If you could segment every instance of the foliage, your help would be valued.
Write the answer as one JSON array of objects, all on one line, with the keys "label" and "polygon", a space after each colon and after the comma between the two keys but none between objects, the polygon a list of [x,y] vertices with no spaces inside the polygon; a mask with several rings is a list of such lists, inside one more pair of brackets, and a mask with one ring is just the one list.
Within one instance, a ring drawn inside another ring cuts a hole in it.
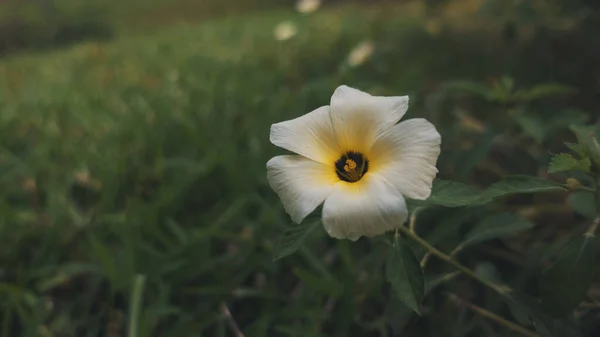
[{"label": "foliage", "polygon": [[[0,62],[0,319],[0,336],[228,336],[233,319],[246,336],[512,336],[524,332],[532,336],[592,336],[598,329],[597,229],[600,209],[597,111],[592,111],[597,85],[584,86],[579,80],[591,75],[577,69],[586,69],[577,51],[550,66],[543,62],[512,62],[519,55],[539,55],[530,45],[507,47],[501,43],[503,30],[465,31],[455,28],[433,29],[412,5],[383,5],[375,7],[335,7],[308,15],[276,10],[159,29],[154,35],[125,37],[107,44],[87,42],[64,51],[7,58]],[[354,242],[330,239],[324,232],[317,212],[301,225],[292,225],[265,180],[265,162],[278,151],[268,143],[269,126],[326,104],[333,89],[342,82],[380,95],[411,94],[410,115],[428,118],[439,128],[443,140],[438,177],[429,200],[408,200],[412,219],[396,233]],[[373,40],[374,52],[360,65],[348,65],[347,56],[360,41]],[[273,40],[273,27],[286,19],[298,26],[298,35],[286,41]]]}]

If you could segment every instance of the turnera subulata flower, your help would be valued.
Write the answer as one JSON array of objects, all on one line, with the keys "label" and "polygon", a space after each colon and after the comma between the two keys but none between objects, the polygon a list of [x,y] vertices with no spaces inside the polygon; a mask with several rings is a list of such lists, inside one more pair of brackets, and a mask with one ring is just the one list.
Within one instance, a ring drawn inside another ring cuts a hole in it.
[{"label": "turnera subulata flower", "polygon": [[295,223],[301,223],[304,218],[322,204],[322,222],[327,233],[334,238],[356,240],[362,236],[375,236],[401,226],[407,218],[406,198],[425,199],[429,197],[433,180],[437,173],[436,163],[440,152],[441,136],[433,125],[425,119],[415,118],[398,123],[408,109],[408,96],[389,97],[375,96],[347,86],[339,86],[333,94],[329,106],[323,106],[307,114],[291,120],[273,124],[270,131],[270,141],[277,146],[298,154],[276,156],[267,162],[267,175],[270,186],[278,194],[285,209]]}]

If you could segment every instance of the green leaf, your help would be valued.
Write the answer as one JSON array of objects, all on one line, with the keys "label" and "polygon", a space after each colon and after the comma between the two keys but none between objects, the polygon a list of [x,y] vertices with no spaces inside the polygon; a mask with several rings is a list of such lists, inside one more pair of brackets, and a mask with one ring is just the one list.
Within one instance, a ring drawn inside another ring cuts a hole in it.
[{"label": "green leaf", "polygon": [[410,248],[398,235],[395,239],[394,244],[386,262],[386,278],[392,285],[395,292],[403,303],[420,315],[424,296],[424,291],[425,287],[424,280],[424,276],[419,262]]},{"label": "green leaf", "polygon": [[585,147],[587,152],[594,163],[600,168],[600,125],[582,126],[573,125],[569,128],[575,133],[579,143],[580,144]]},{"label": "green leaf", "polygon": [[483,203],[489,202],[495,198],[524,193],[535,193],[559,191],[566,191],[567,189],[561,185],[553,181],[536,177],[515,175],[517,176],[510,176],[498,182],[493,184],[488,188],[484,192],[480,202]]},{"label": "green leaf", "polygon": [[294,224],[287,227],[283,235],[275,249],[275,252],[273,260],[274,261],[295,253],[302,245],[304,241],[309,235],[312,231],[319,226],[322,221],[318,220],[311,223],[303,224]]},{"label": "green leaf", "polygon": [[530,318],[537,332],[538,332],[545,337],[562,337],[566,336],[573,337],[582,337],[581,329],[575,324],[571,318],[562,318],[560,319],[553,317],[547,312],[545,307],[535,298],[523,293],[514,290],[504,295],[505,299],[517,309],[527,314]]},{"label": "green leaf", "polygon": [[589,114],[578,110],[564,110],[560,113],[540,113],[536,114],[521,110],[512,116],[516,122],[520,125],[524,132],[531,136],[533,138],[539,143],[543,142],[547,137],[553,134],[557,131],[568,127],[571,125],[577,125],[586,123],[589,119]]},{"label": "green leaf", "polygon": [[585,297],[597,270],[597,263],[596,258],[597,250],[595,238],[593,235],[586,234],[570,242],[564,249],[555,264],[544,273],[540,281],[540,289],[542,304],[553,312],[560,314],[568,312],[574,309]]},{"label": "green leaf", "polygon": [[587,149],[584,145],[577,143],[570,143],[566,142],[565,145],[571,150],[578,154],[580,158],[584,158],[588,157],[588,154]]},{"label": "green leaf", "polygon": [[444,88],[447,90],[463,91],[485,99],[490,100],[493,95],[492,90],[482,83],[472,81],[464,80],[456,80],[454,81],[450,81],[444,84]]},{"label": "green leaf", "polygon": [[566,86],[560,84],[552,83],[545,83],[534,86],[530,89],[526,90],[518,90],[514,95],[514,99],[522,101],[529,101],[541,98],[548,96],[552,96],[562,94],[570,94],[576,92],[572,87]]},{"label": "green leaf", "polygon": [[589,172],[591,167],[591,163],[589,159],[590,158],[586,158],[579,160],[574,157],[570,154],[564,153],[560,153],[555,155],[551,158],[550,164],[548,170],[549,173],[560,172],[564,171],[577,170],[585,172]]},{"label": "green leaf", "polygon": [[567,202],[570,207],[577,213],[589,219],[595,219],[597,215],[595,197],[593,193],[586,191],[575,191],[568,197]]},{"label": "green leaf", "polygon": [[315,275],[304,269],[300,268],[294,268],[292,272],[308,286],[308,287],[317,292],[323,293],[336,298],[340,296],[344,291],[344,285],[332,278],[328,278],[324,276],[320,277]]},{"label": "green leaf", "polygon": [[534,115],[522,113],[513,116],[514,120],[520,125],[524,132],[533,138],[536,142],[541,143],[545,139],[546,134],[545,126],[543,120],[539,117]]},{"label": "green leaf", "polygon": [[489,216],[485,218],[476,226],[468,232],[461,246],[466,246],[481,242],[499,238],[505,238],[516,234],[519,232],[533,228],[534,224],[527,220],[516,215],[508,213],[502,213]]},{"label": "green leaf", "polygon": [[417,207],[433,206],[434,205],[448,207],[459,207],[471,205],[480,205],[488,203],[500,197],[523,193],[536,193],[558,191],[566,191],[567,189],[560,184],[546,179],[528,176],[509,176],[504,179],[493,184],[485,190],[481,191],[476,188],[462,183],[443,180],[438,180],[434,181],[431,194],[429,198],[425,200],[408,200],[407,204],[411,210]]},{"label": "green leaf", "polygon": [[448,207],[457,207],[469,205],[475,203],[480,198],[481,192],[476,188],[462,183],[442,180],[438,180],[433,183],[431,195],[424,203],[426,204],[437,205]]},{"label": "green leaf", "polygon": [[409,322],[414,312],[404,304],[404,302],[399,299],[395,296],[393,296],[388,300],[385,312],[386,317],[389,325],[392,331],[394,336],[401,335],[403,330]]}]

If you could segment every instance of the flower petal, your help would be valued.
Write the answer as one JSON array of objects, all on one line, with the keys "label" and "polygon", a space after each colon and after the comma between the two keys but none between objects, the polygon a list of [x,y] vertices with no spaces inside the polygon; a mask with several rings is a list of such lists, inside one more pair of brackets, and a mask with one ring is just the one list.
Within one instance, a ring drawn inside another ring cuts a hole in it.
[{"label": "flower petal", "polygon": [[390,128],[400,120],[407,110],[409,100],[408,96],[387,97],[381,96],[374,96],[356,89],[345,86],[340,86],[335,91],[331,99],[331,118],[338,143],[342,152],[351,151],[367,152],[379,134]]},{"label": "flower petal", "polygon": [[394,187],[389,184],[380,175],[367,173],[358,183],[343,183],[336,186],[334,190],[324,203],[322,215],[324,227],[330,236],[340,239],[346,238],[355,241],[361,236],[375,236],[398,227],[404,223],[407,217],[407,210],[404,198],[397,191]]},{"label": "flower petal", "polygon": [[309,113],[294,119],[274,124],[271,126],[270,135],[270,141],[275,145],[324,164],[331,164],[335,162],[341,154],[335,138],[329,112],[330,106],[323,106]]},{"label": "flower petal", "polygon": [[321,164],[301,156],[291,155],[285,155],[283,156],[276,156],[267,162],[267,178],[272,189],[277,193],[280,198],[285,210],[291,217],[295,223],[299,223],[327,198],[333,190],[335,185],[339,182],[332,167]]},{"label": "flower petal", "polygon": [[416,118],[404,121],[398,124],[380,136],[373,146],[369,154],[371,162],[371,169],[381,175],[405,197],[416,199],[426,199],[430,196],[432,183],[437,173],[436,163],[440,152],[441,136],[433,125],[425,119]]}]

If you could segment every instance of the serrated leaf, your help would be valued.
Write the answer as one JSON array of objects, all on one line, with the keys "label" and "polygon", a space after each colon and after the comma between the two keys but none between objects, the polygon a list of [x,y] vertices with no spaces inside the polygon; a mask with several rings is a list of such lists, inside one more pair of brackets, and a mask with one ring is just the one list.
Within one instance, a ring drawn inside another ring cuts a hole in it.
[{"label": "serrated leaf", "polygon": [[567,189],[563,186],[553,181],[536,177],[515,175],[517,176],[509,176],[500,181],[493,184],[485,190],[479,203],[485,203],[497,198],[516,194],[549,192],[558,191],[566,191]]},{"label": "serrated leaf", "polygon": [[400,237],[396,237],[394,241],[394,245],[391,250],[386,263],[386,278],[391,284],[394,291],[403,303],[420,315],[425,289],[423,272],[419,262],[410,248]]},{"label": "serrated leaf", "polygon": [[468,232],[461,246],[466,246],[485,241],[512,236],[522,231],[530,229],[534,227],[533,223],[516,215],[508,213],[502,213],[489,216],[485,218],[476,226]]},{"label": "serrated leaf", "polygon": [[295,253],[302,245],[304,241],[309,235],[315,229],[320,225],[321,221],[318,220],[311,223],[303,224],[294,224],[287,227],[283,235],[275,249],[273,260],[274,261]]},{"label": "serrated leaf", "polygon": [[481,191],[476,188],[462,183],[443,180],[438,180],[434,181],[431,194],[429,198],[425,200],[408,200],[406,205],[412,210],[417,207],[425,207],[434,205],[448,207],[459,207],[471,205],[482,205],[491,202],[496,198],[523,193],[538,193],[556,191],[566,191],[567,189],[558,183],[542,178],[527,176],[509,176],[504,179],[493,184],[485,190]]},{"label": "serrated leaf", "polygon": [[577,213],[589,219],[595,219],[597,215],[596,206],[596,202],[594,194],[590,192],[586,191],[575,191],[567,198],[567,202],[570,207]]},{"label": "serrated leaf", "polygon": [[580,158],[584,158],[588,157],[588,153],[586,148],[584,145],[577,143],[571,143],[565,142],[565,144],[568,148],[576,153],[577,153]]},{"label": "serrated leaf", "polygon": [[569,128],[575,133],[578,143],[585,147],[588,154],[592,161],[600,168],[600,126],[596,125],[586,126],[581,126],[573,125]]},{"label": "serrated leaf", "polygon": [[586,158],[579,160],[570,154],[564,153],[555,154],[551,159],[548,170],[549,173],[561,172],[564,171],[577,170],[585,172],[589,172],[591,165],[589,158]]},{"label": "serrated leaf", "polygon": [[540,280],[540,292],[543,305],[559,315],[573,310],[585,297],[597,270],[596,258],[597,250],[595,238],[593,235],[583,235],[569,243],[564,249],[555,264],[543,274]]}]

